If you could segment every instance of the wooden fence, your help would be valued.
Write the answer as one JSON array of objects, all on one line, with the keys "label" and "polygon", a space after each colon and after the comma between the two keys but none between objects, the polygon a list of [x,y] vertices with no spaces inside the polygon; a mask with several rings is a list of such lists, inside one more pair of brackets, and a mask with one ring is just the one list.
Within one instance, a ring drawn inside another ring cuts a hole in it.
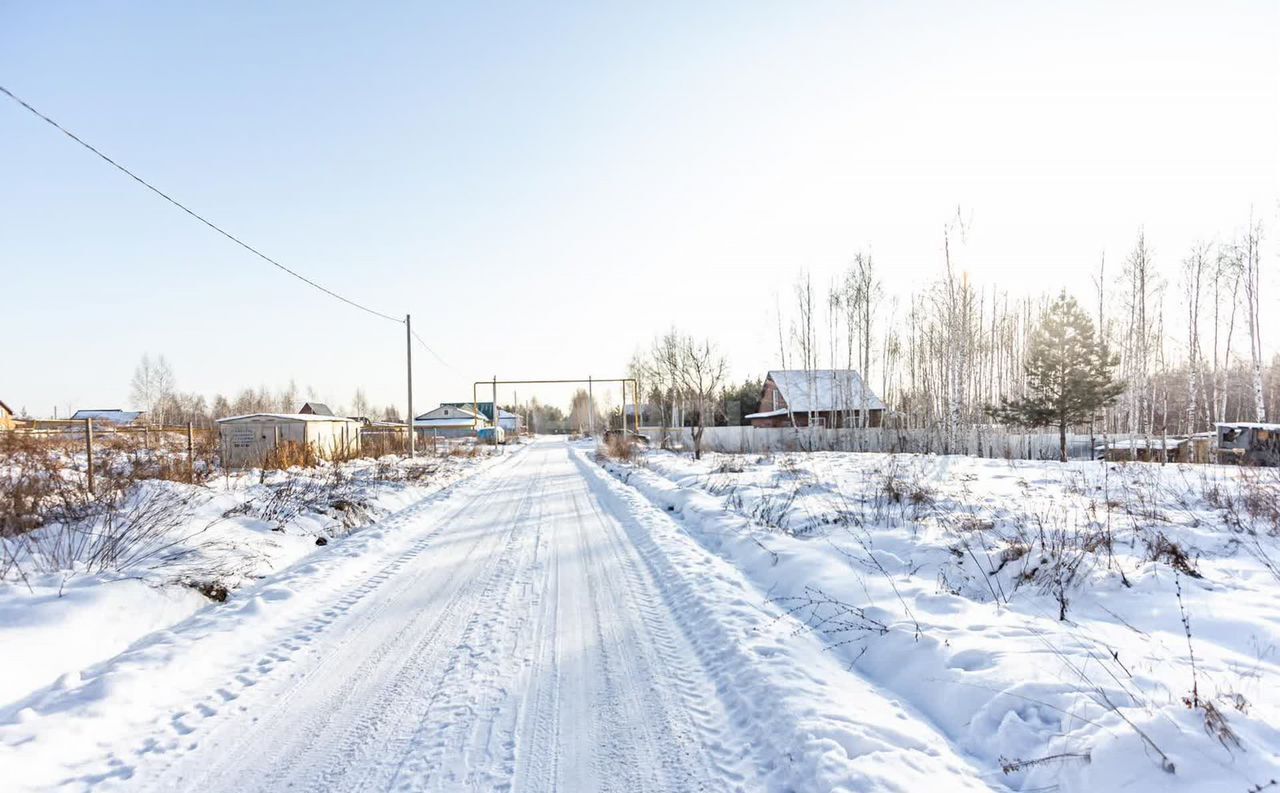
[{"label": "wooden fence", "polygon": [[210,438],[215,431],[205,428],[196,429],[192,423],[178,426],[121,426],[105,420],[84,419],[80,420],[40,420],[18,421],[12,433],[46,439],[64,439],[74,444],[82,444],[87,456],[87,487],[90,494],[95,494],[95,456],[99,453],[104,442],[125,439],[136,441],[140,438],[144,449],[162,448],[166,438],[177,437],[185,450],[188,476],[194,480],[195,444],[197,436]]}]

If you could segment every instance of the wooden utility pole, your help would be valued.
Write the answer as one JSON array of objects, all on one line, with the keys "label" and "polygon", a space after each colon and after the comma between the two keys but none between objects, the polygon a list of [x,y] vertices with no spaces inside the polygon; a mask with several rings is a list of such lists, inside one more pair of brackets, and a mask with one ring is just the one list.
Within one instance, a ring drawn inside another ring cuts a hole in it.
[{"label": "wooden utility pole", "polygon": [[193,422],[188,422],[187,427],[187,447],[188,463],[189,481],[194,483],[194,443]]},{"label": "wooden utility pole", "polygon": [[411,319],[410,315],[406,314],[405,322],[406,328],[407,390],[407,409],[408,413],[406,417],[408,434],[408,454],[411,458],[416,456],[413,405],[412,370],[412,342]]}]

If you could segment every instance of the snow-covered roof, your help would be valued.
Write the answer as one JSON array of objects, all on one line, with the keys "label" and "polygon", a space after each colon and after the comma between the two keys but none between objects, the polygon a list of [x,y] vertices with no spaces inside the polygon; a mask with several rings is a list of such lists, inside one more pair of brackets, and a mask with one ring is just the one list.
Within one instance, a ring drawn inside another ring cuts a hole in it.
[{"label": "snow-covered roof", "polygon": [[883,410],[887,407],[865,384],[859,373],[853,370],[798,370],[772,370],[767,375],[776,385],[791,412],[802,413],[813,411],[835,411],[853,409]]},{"label": "snow-covered roof", "polygon": [[767,418],[786,415],[788,411],[781,408],[779,409],[748,414],[742,418],[748,419]]},{"label": "snow-covered roof", "polygon": [[141,411],[126,411],[119,409],[87,409],[76,411],[70,419],[74,420],[93,419],[123,425],[131,424],[145,413]]},{"label": "snow-covered roof", "polygon": [[1280,432],[1280,423],[1239,422],[1216,422],[1215,426],[1220,427],[1260,429]]},{"label": "snow-covered roof", "polygon": [[[474,426],[476,422],[474,417],[458,417],[456,418],[443,418],[415,419],[414,426],[421,428],[470,428]],[[489,424],[487,419],[479,419],[485,425]]]},{"label": "snow-covered roof", "polygon": [[477,418],[483,421],[488,421],[487,417],[481,413],[477,413],[470,407],[466,407],[455,404],[446,403],[416,417],[414,421],[419,421],[455,418],[459,415],[464,416],[468,422]]},{"label": "snow-covered roof", "polygon": [[355,420],[343,417],[329,415],[309,414],[267,413],[263,412],[223,418],[216,421],[220,424],[255,419],[271,419],[283,421],[320,422],[331,422],[360,423]]}]

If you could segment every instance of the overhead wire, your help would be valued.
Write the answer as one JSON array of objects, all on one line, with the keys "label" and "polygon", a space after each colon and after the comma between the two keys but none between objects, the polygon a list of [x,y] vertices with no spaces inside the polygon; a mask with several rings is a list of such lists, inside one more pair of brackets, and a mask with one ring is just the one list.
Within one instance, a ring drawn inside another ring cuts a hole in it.
[{"label": "overhead wire", "polygon": [[453,369],[453,367],[446,361],[431,347],[419,336],[417,332],[411,329],[410,332],[414,339],[441,364],[448,368]]},{"label": "overhead wire", "polygon": [[403,325],[404,320],[369,307],[336,292],[297,272],[262,252],[199,214],[142,178],[69,130],[0,84],[0,92],[61,132],[75,142],[148,189],[192,217],[251,253],[291,276],[320,291],[340,301],[370,314]]}]

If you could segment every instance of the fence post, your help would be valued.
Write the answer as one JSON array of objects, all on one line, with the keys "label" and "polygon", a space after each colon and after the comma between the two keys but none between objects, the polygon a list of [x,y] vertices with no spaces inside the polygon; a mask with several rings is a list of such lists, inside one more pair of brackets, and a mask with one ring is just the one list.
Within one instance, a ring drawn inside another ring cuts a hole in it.
[{"label": "fence post", "polygon": [[91,496],[95,495],[94,470],[93,435],[92,419],[86,417],[85,421],[87,460],[87,481],[88,491]]},{"label": "fence post", "polygon": [[150,450],[151,446],[150,444],[149,427],[145,426],[143,427],[144,435],[144,445],[147,450]]},{"label": "fence post", "polygon": [[194,453],[193,430],[193,422],[188,422],[187,427],[187,448],[189,476],[189,481],[194,483]]}]

